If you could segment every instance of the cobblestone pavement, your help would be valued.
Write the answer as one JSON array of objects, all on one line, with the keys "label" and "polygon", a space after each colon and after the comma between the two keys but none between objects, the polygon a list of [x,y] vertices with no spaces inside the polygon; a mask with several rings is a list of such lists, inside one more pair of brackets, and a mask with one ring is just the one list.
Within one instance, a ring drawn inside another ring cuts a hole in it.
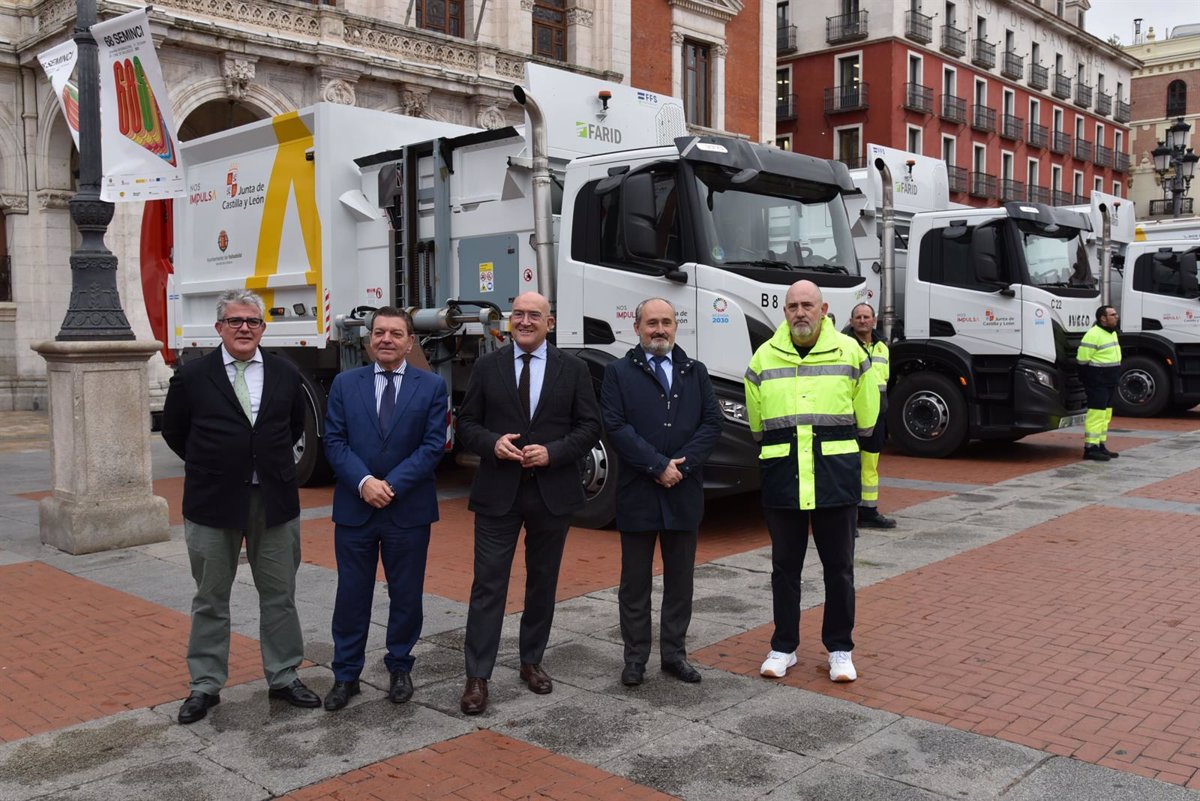
[{"label": "cobblestone pavement", "polygon": [[[701,532],[689,648],[705,680],[687,686],[651,669],[643,686],[624,688],[616,601],[620,552],[614,531],[574,530],[564,560],[554,632],[544,663],[557,682],[551,696],[532,695],[518,681],[515,637],[525,577],[517,559],[489,712],[472,719],[459,714],[463,629],[470,585],[471,517],[464,500],[471,473],[449,466],[439,477],[443,519],[434,527],[412,703],[390,705],[382,658],[387,589],[379,577],[362,695],[336,715],[268,700],[258,652],[257,599],[245,565],[234,588],[230,682],[206,720],[184,728],[173,721],[188,682],[184,660],[192,587],[179,513],[182,465],[155,436],[155,487],[173,509],[170,542],[74,558],[39,544],[37,509],[51,482],[47,419],[35,412],[0,414],[0,738],[0,799],[230,801],[286,798],[307,801],[417,799],[925,799],[1084,800],[1200,799],[1200,600],[1200,412],[1155,420],[1116,419],[1110,444],[1123,458],[1106,464],[1080,462],[1079,431],[1051,432],[1010,444],[976,444],[954,459],[933,461],[884,454],[881,508],[901,521],[894,531],[864,531],[857,550],[856,683],[835,685],[827,680],[820,638],[821,569],[810,549],[798,666],[780,681],[756,674],[770,638],[769,545],[756,497],[712,502]],[[330,688],[330,617],[336,584],[328,487],[303,491],[303,549],[297,601],[306,637],[305,681],[320,693]]]}]

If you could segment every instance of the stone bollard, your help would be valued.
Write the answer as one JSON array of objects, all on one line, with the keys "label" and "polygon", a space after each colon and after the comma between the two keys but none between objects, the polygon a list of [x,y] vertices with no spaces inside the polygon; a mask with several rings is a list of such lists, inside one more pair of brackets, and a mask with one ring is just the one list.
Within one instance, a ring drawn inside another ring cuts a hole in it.
[{"label": "stone bollard", "polygon": [[166,500],[153,494],[150,443],[150,416],[147,386],[147,360],[161,348],[161,343],[141,341],[44,341],[31,345],[47,362],[49,415],[53,479],[53,493],[40,502],[39,519],[42,542],[75,555],[162,541],[169,539],[168,506]]}]

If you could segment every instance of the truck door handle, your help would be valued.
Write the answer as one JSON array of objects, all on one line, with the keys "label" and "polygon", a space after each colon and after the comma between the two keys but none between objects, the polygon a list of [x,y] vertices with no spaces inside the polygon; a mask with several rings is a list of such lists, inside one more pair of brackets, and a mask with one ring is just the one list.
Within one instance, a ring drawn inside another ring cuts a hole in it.
[{"label": "truck door handle", "polygon": [[664,277],[673,282],[684,284],[688,283],[689,279],[688,273],[682,270],[675,269],[667,271],[664,275]]},{"label": "truck door handle", "polygon": [[998,294],[1004,297],[1010,298],[1015,297],[1015,291],[1010,288],[1004,288],[999,290]]}]

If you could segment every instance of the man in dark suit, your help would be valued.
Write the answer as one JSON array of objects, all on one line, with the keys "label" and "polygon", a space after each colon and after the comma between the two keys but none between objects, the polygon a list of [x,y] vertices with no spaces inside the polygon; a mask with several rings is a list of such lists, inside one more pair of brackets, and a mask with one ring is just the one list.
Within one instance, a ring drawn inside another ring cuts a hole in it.
[{"label": "man in dark suit", "polygon": [[439,518],[434,471],[445,450],[447,390],[441,377],[408,365],[405,359],[414,345],[411,319],[406,312],[386,306],[373,314],[369,343],[375,364],[338,374],[330,390],[327,409],[325,443],[327,457],[337,478],[333,506],[338,584],[332,623],[334,686],[325,698],[326,711],[342,709],[360,691],[359,677],[364,665],[377,565],[382,557],[390,602],[384,662],[390,674],[389,700],[396,704],[408,701],[413,693],[410,674],[414,661],[411,653],[422,627],[422,594],[431,523]]},{"label": "man in dark suit", "polygon": [[258,346],[265,329],[263,300],[247,290],[230,290],[218,297],[216,329],[223,345],[205,356],[181,367],[172,378],[163,411],[163,440],[186,462],[183,507],[186,540],[196,589],[187,659],[191,677],[190,694],[178,712],[179,723],[192,723],[205,717],[209,708],[219,703],[219,692],[227,679],[230,632],[229,601],[243,539],[260,601],[260,636],[263,664],[271,696],[301,707],[319,707],[322,700],[296,677],[303,655],[303,640],[295,602],[295,577],[300,561],[299,498],[292,446],[304,432],[305,400],[298,371],[284,359],[261,352]]},{"label": "man in dark suit", "polygon": [[687,662],[685,641],[692,610],[694,560],[704,501],[702,468],[721,435],[722,415],[705,367],[675,345],[676,315],[674,307],[664,299],[652,298],[637,305],[634,326],[641,344],[607,366],[601,396],[604,426],[621,461],[616,522],[621,533],[622,566],[618,600],[626,663],[620,680],[627,686],[641,685],[651,646],[651,587],[655,540],[661,543],[664,588],[660,630],[660,655],[662,670],[689,684],[701,681],[701,674]]},{"label": "man in dark suit", "polygon": [[465,654],[467,683],[459,705],[464,714],[477,714],[486,710],[489,681],[498,649],[512,561],[521,527],[525,528],[526,593],[519,638],[521,679],[537,694],[552,692],[552,680],[540,665],[551,629],[559,568],[571,515],[584,504],[580,464],[601,433],[599,412],[586,363],[545,342],[554,321],[546,298],[530,291],[514,299],[511,315],[513,343],[478,359],[458,417],[458,435],[463,445],[482,459],[471,491],[469,508],[476,513],[474,573],[466,631]]}]

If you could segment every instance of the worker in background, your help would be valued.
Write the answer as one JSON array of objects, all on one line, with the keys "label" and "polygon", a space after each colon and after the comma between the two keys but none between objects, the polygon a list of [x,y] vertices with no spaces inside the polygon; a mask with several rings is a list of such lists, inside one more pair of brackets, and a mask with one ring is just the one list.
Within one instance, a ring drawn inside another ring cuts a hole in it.
[{"label": "worker in background", "polygon": [[822,640],[828,652],[829,678],[838,683],[858,678],[852,660],[855,599],[853,567],[856,510],[861,499],[861,470],[858,437],[869,436],[878,416],[879,390],[868,361],[857,341],[838,332],[827,318],[827,306],[817,285],[808,280],[794,283],[785,296],[785,319],[771,339],[756,349],[745,375],[746,408],[750,431],[760,443],[761,496],[772,547],[772,586],[774,626],[770,652],[759,670],[763,676],[782,677],[798,660],[801,578],[810,528],[823,567],[825,594]]},{"label": "worker in background", "polygon": [[1106,448],[1107,430],[1112,417],[1112,400],[1120,374],[1121,352],[1118,333],[1119,315],[1113,306],[1100,306],[1096,313],[1096,322],[1084,336],[1077,353],[1080,377],[1086,390],[1087,408],[1084,426],[1085,430],[1084,460],[1107,461],[1120,455]]},{"label": "worker in background", "polygon": [[885,424],[887,405],[887,390],[890,373],[889,362],[889,350],[887,344],[877,336],[875,311],[869,303],[860,303],[852,309],[850,327],[842,333],[852,334],[861,345],[871,363],[871,369],[880,391],[880,403],[878,417],[871,435],[860,439],[862,495],[857,511],[857,524],[859,528],[873,528],[890,529],[896,527],[896,521],[881,514],[878,510],[879,482],[878,466],[881,452],[886,440]]}]

